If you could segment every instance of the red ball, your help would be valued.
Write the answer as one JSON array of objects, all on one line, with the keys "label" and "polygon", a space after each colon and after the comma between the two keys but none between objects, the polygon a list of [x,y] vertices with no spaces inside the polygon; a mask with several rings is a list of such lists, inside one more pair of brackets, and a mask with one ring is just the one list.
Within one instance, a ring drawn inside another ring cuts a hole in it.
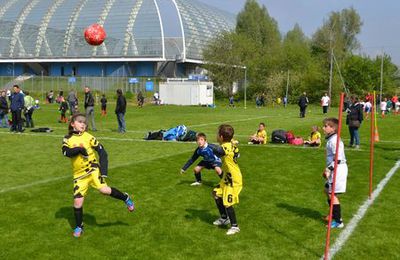
[{"label": "red ball", "polygon": [[97,24],[93,24],[91,25],[85,29],[84,34],[85,39],[88,44],[95,46],[101,45],[104,41],[106,37],[106,33],[104,29],[101,25]]}]

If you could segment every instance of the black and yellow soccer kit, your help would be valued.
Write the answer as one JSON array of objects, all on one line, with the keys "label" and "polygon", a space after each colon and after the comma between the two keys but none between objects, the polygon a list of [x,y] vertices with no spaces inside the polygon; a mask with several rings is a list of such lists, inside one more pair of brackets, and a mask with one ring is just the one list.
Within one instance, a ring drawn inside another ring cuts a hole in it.
[{"label": "black and yellow soccer kit", "polygon": [[[71,158],[74,178],[74,198],[84,197],[86,195],[89,185],[96,189],[100,189],[107,186],[107,185],[103,178],[107,176],[108,161],[107,154],[102,145],[98,142],[94,136],[86,132],[81,133],[75,132],[70,135],[64,136],[62,150],[64,155]],[[95,156],[97,151],[99,159]]]},{"label": "black and yellow soccer kit", "polygon": [[237,146],[231,142],[226,142],[221,145],[223,150],[222,157],[222,164],[223,176],[218,186],[214,190],[216,196],[223,199],[223,204],[225,207],[229,207],[235,204],[239,203],[239,195],[242,189],[242,175],[239,167],[237,161],[239,154],[239,150]]}]

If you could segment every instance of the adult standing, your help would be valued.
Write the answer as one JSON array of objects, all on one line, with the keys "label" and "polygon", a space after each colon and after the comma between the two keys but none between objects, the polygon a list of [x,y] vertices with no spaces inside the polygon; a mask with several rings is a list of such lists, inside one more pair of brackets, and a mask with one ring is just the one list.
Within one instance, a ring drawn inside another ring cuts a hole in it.
[{"label": "adult standing", "polygon": [[115,112],[117,116],[118,124],[118,131],[121,133],[125,133],[126,131],[126,125],[124,117],[126,112],[126,106],[127,104],[126,99],[122,93],[122,91],[121,89],[117,89],[117,100]]},{"label": "adult standing", "polygon": [[321,105],[323,110],[323,114],[326,114],[328,110],[328,108],[330,104],[330,98],[326,92],[323,97],[321,99]]},{"label": "adult standing", "polygon": [[95,124],[94,111],[94,105],[95,101],[91,92],[90,88],[86,86],[84,90],[85,92],[85,99],[84,106],[86,114],[86,116],[89,126],[89,121],[91,124],[91,130],[93,131],[97,131]]},{"label": "adult standing", "polygon": [[32,128],[34,127],[33,118],[32,118],[34,110],[35,101],[32,96],[31,97],[28,91],[26,91],[25,94],[24,100],[24,104],[25,110],[24,108],[25,124],[26,128]]},{"label": "adult standing", "polygon": [[70,109],[71,115],[75,114],[75,108],[78,103],[78,100],[76,94],[74,90],[71,90],[68,95],[67,97],[67,101]]},{"label": "adult standing", "polygon": [[351,103],[348,109],[347,108],[348,115],[347,113],[346,124],[348,125],[350,136],[350,147],[353,147],[354,144],[356,149],[359,149],[360,145],[360,141],[359,134],[358,130],[363,120],[363,108],[359,101],[357,97],[352,96],[351,99]]},{"label": "adult standing", "polygon": [[309,101],[305,91],[299,99],[298,104],[300,108],[300,117],[303,118],[304,118],[306,113],[306,109],[308,105]]},{"label": "adult standing", "polygon": [[8,115],[7,115],[9,110],[6,95],[6,91],[1,91],[0,100],[0,127],[7,128],[9,127],[8,120]]},{"label": "adult standing", "polygon": [[12,115],[12,122],[11,131],[14,132],[21,133],[23,132],[22,127],[22,111],[24,108],[24,96],[21,92],[21,90],[19,86],[14,84],[13,89],[14,93],[11,96],[11,101],[10,108]]}]

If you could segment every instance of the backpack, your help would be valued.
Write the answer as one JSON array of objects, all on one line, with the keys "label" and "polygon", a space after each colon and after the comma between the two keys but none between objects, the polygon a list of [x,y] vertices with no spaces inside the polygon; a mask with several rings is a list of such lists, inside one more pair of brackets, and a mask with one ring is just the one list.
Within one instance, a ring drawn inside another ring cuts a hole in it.
[{"label": "backpack", "polygon": [[271,135],[271,142],[274,143],[286,143],[287,141],[286,135],[286,131],[281,129],[277,129],[279,130],[274,130]]},{"label": "backpack", "polygon": [[295,137],[290,144],[298,146],[300,146],[304,144],[304,142],[303,138],[299,137]]},{"label": "backpack", "polygon": [[144,139],[147,140],[162,140],[163,136],[163,133],[166,131],[164,130],[159,130],[161,131],[149,132],[148,132]]},{"label": "backpack", "polygon": [[32,129],[31,132],[47,132],[45,133],[53,132],[53,130],[47,127],[44,127],[40,128]]},{"label": "backpack", "polygon": [[187,130],[186,126],[184,125],[178,125],[178,126],[167,130],[167,131],[163,133],[163,140],[171,141],[175,141],[179,139],[178,138],[186,134]]},{"label": "backpack", "polygon": [[288,131],[287,133],[286,131],[286,137],[287,143],[291,144],[295,138],[295,137],[292,131]]},{"label": "backpack", "polygon": [[196,132],[192,130],[188,130],[186,134],[178,138],[178,141],[189,142],[197,141],[196,140],[196,134],[197,134]]}]

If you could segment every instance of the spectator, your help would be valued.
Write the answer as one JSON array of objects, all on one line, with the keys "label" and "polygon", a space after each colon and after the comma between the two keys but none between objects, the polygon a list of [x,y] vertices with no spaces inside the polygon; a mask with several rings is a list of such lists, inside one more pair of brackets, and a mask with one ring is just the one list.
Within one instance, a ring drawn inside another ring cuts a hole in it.
[{"label": "spectator", "polygon": [[357,97],[352,96],[351,99],[351,103],[348,109],[347,108],[348,115],[347,113],[346,123],[348,126],[350,134],[350,147],[353,147],[354,143],[356,149],[359,149],[360,145],[360,141],[359,134],[358,130],[363,120],[363,109],[361,106]]},{"label": "spectator", "polygon": [[372,110],[372,105],[370,101],[371,100],[369,100],[365,102],[364,107],[364,115],[366,120],[368,119],[370,114]]},{"label": "spectator", "polygon": [[87,121],[89,127],[89,122],[91,123],[92,131],[97,131],[95,124],[94,107],[94,105],[95,101],[91,92],[90,88],[86,86],[84,90],[85,92],[85,96],[84,109],[85,107]]},{"label": "spectator", "polygon": [[387,110],[387,98],[383,98],[385,99],[380,103],[381,117],[384,118]]},{"label": "spectator", "polygon": [[287,96],[284,96],[283,99],[283,104],[285,108],[286,108],[286,107],[288,103],[288,101]]},{"label": "spectator", "polygon": [[141,91],[140,90],[137,96],[137,99],[138,107],[142,108],[144,103],[144,97]]},{"label": "spectator", "polygon": [[68,95],[67,98],[67,100],[71,114],[71,115],[75,114],[75,106],[78,105],[78,99],[74,90],[71,90]]},{"label": "spectator", "polygon": [[298,104],[300,108],[300,117],[303,118],[305,117],[306,111],[307,106],[309,102],[308,98],[305,91],[304,93],[303,91],[303,95],[299,98]]},{"label": "spectator", "polygon": [[68,104],[65,100],[64,97],[61,97],[60,101],[60,105],[59,109],[61,116],[60,115],[60,120],[57,122],[62,123],[66,123],[68,122],[68,118],[66,117],[66,113],[68,109]]},{"label": "spectator", "polygon": [[8,109],[8,104],[6,96],[6,91],[1,91],[0,100],[0,127],[7,128],[9,127],[8,120],[8,113],[9,107]]},{"label": "spectator", "polygon": [[326,92],[323,97],[321,99],[321,105],[323,110],[323,114],[326,114],[328,112],[328,108],[330,104],[330,98]]},{"label": "spectator", "polygon": [[35,101],[30,95],[28,91],[26,91],[25,94],[24,100],[24,104],[25,110],[24,108],[25,123],[25,127],[28,128],[33,128],[34,126],[33,120],[32,116],[34,111]]},{"label": "spectator", "polygon": [[157,92],[155,92],[153,96],[154,103],[155,105],[159,105],[160,104],[160,100],[159,93]]},{"label": "spectator", "polygon": [[122,91],[123,90],[119,89],[117,91],[117,100],[115,112],[117,116],[118,124],[118,131],[121,133],[125,133],[126,131],[126,125],[124,117],[126,112],[126,104],[127,106],[126,98],[123,96]]},{"label": "spectator", "polygon": [[12,132],[21,133],[25,130],[22,129],[22,111],[24,108],[24,97],[19,86],[14,84],[13,89],[14,93],[11,96],[11,101],[10,108],[12,115],[12,125],[11,130]]},{"label": "spectator", "polygon": [[234,99],[233,95],[230,95],[229,100],[229,107],[235,107],[234,103]]},{"label": "spectator", "polygon": [[396,95],[394,95],[391,100],[392,102],[392,107],[394,111],[396,107],[396,103],[398,102],[398,96]]},{"label": "spectator", "polygon": [[47,94],[47,97],[48,103],[53,103],[54,95],[54,94],[53,90],[49,90],[51,91]]},{"label": "spectator", "polygon": [[101,100],[100,99],[101,107],[101,116],[106,116],[107,112],[107,97],[106,99],[105,94],[103,94]]}]

